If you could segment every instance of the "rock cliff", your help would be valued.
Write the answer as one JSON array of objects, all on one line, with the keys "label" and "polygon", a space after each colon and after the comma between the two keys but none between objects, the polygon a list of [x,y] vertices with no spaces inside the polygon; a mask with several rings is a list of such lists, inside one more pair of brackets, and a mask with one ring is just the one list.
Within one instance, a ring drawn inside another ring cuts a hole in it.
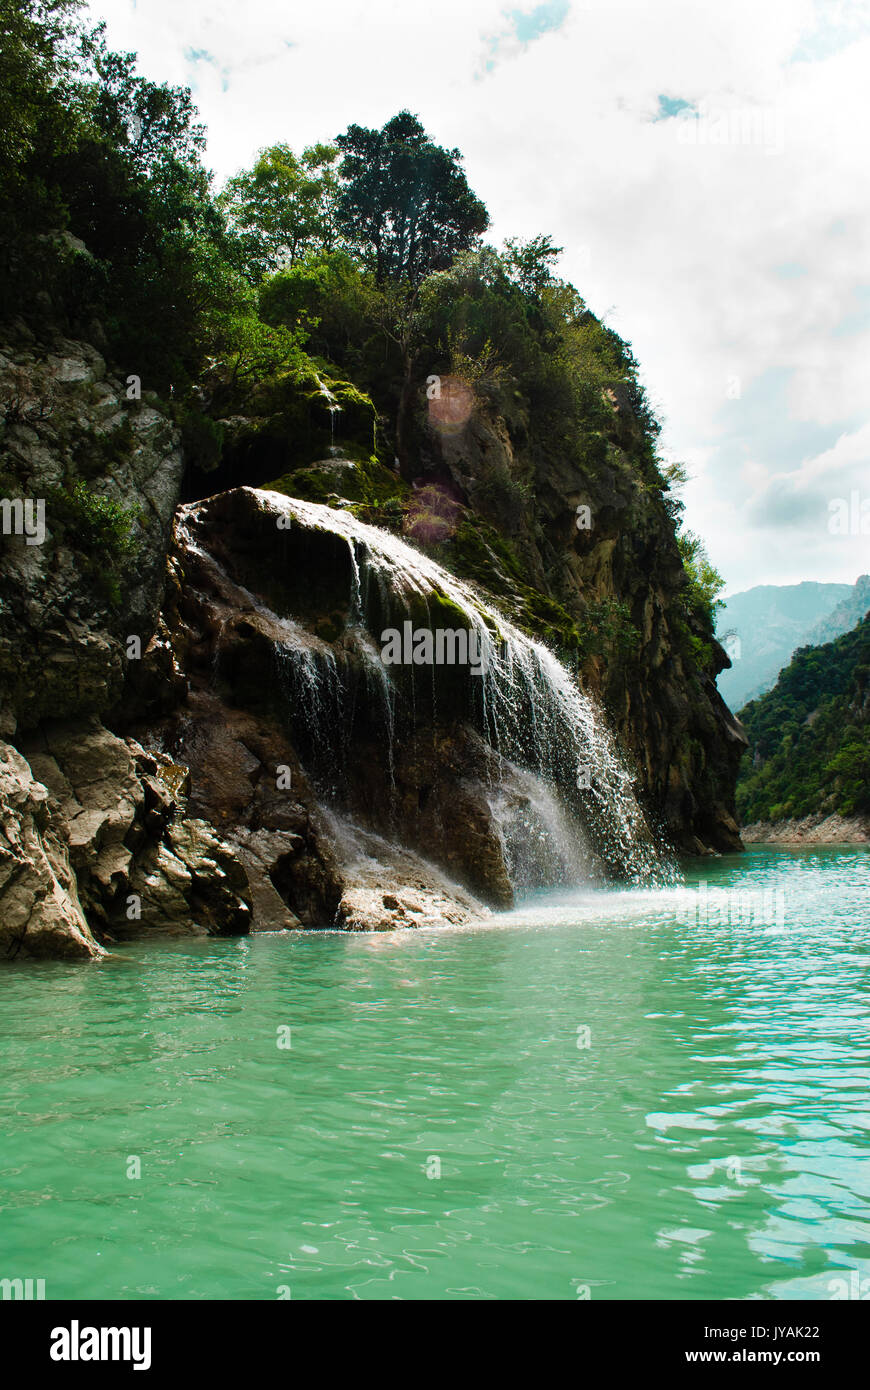
[{"label": "rock cliff", "polygon": [[[101,721],[122,700],[130,651],[150,644],[158,624],[171,526],[180,491],[183,467],[177,433],[165,412],[148,399],[127,401],[125,383],[110,373],[92,345],[55,336],[46,352],[23,329],[15,343],[0,351],[0,400],[3,406],[2,493],[12,503],[43,504],[43,526],[27,535],[10,507],[0,557],[0,735],[0,834],[0,949],[9,956],[99,957],[106,941],[136,929],[233,932],[246,930],[251,914],[246,875],[211,827],[179,812],[186,772],[111,733]],[[163,689],[172,691],[172,671]]]},{"label": "rock cliff", "polygon": [[[723,649],[697,621],[685,601],[687,579],[675,537],[673,519],[643,458],[641,431],[626,395],[613,389],[606,394],[610,416],[607,428],[592,436],[583,466],[540,452],[520,423],[510,430],[502,419],[477,406],[462,430],[444,430],[431,410],[419,414],[418,445],[424,466],[435,480],[448,479],[459,496],[489,525],[496,544],[469,546],[459,536],[446,546],[454,562],[556,645],[574,643],[576,671],[582,684],[597,695],[637,771],[642,795],[661,832],[680,850],[699,853],[740,849],[733,788],[746,737],[716,689],[714,676],[730,663]],[[532,494],[532,504],[511,505],[519,485]],[[707,660],[697,660],[703,646]]]},{"label": "rock cliff", "polygon": [[[643,876],[664,870],[655,843],[698,852],[739,847],[731,791],[744,737],[691,652],[701,640],[680,597],[686,578],[660,491],[647,483],[630,458],[635,428],[629,406],[613,396],[611,429],[586,472],[537,455],[532,443],[481,400],[449,431],[423,405],[409,434],[419,463],[409,482],[359,448],[301,461],[269,420],[268,466],[257,453],[258,421],[229,421],[218,495],[198,501],[203,484],[187,474],[170,408],[155,397],[136,398],[91,345],[60,338],[39,349],[24,331],[0,355],[0,390],[5,409],[2,492],[9,499],[45,499],[45,536],[4,533],[0,555],[0,687],[0,947],[8,956],[99,956],[115,942],[151,932],[235,933],[302,926],[365,929],[472,920],[513,903],[517,889],[597,875]],[[456,667],[386,672],[377,649],[382,628],[408,620],[422,628],[478,632],[492,647],[495,674],[481,680]],[[240,438],[249,479],[273,491],[238,487]],[[372,429],[372,417],[355,397],[361,435]],[[562,666],[534,640],[541,637],[562,655]],[[183,485],[194,500],[178,510]],[[585,505],[592,525],[576,525]]]}]

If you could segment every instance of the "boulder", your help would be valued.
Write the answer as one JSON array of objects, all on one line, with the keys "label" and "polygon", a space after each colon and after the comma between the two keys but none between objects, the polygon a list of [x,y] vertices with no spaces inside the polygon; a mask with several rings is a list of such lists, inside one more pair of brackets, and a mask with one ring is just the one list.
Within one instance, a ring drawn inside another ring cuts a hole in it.
[{"label": "boulder", "polygon": [[78,897],[76,878],[70,865],[64,815],[48,788],[37,780],[27,762],[16,749],[5,743],[0,744],[0,954],[6,958],[49,957],[88,960],[98,959],[104,954],[90,930]]}]

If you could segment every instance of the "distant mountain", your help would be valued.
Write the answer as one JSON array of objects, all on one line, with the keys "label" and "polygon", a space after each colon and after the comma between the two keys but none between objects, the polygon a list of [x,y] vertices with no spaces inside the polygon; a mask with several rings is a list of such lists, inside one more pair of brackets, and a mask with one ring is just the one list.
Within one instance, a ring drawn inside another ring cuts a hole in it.
[{"label": "distant mountain", "polygon": [[840,635],[853,629],[865,616],[870,608],[870,575],[861,575],[848,595],[838,604],[830,614],[815,625],[807,635],[806,643],[815,646],[830,642]]},{"label": "distant mountain", "polygon": [[741,710],[740,715],[750,743],[741,763],[736,798],[740,823],[773,822],[816,814],[849,816],[870,813],[870,616],[853,629],[827,645],[800,648],[773,688]]},{"label": "distant mountain", "polygon": [[732,659],[732,667],[719,675],[717,685],[723,698],[732,710],[737,710],[748,701],[772,687],[780,671],[797,648],[808,643],[828,640],[855,625],[862,612],[832,632],[812,638],[810,634],[833,616],[839,605],[849,600],[854,591],[851,585],[805,582],[788,586],[758,586],[729,597],[717,619],[717,634]]}]

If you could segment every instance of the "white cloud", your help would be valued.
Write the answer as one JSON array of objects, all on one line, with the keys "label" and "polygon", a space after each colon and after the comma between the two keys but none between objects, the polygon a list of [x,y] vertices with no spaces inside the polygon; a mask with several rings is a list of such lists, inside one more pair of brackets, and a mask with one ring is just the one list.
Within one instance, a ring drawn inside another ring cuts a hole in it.
[{"label": "white cloud", "polygon": [[[209,157],[221,179],[250,161],[257,148],[279,139],[300,147],[337,134],[352,121],[379,125],[404,106],[418,113],[435,140],[462,148],[470,182],[491,210],[494,238],[548,231],[565,249],[563,268],[595,311],[632,342],[652,397],[666,416],[664,445],[698,474],[686,491],[687,523],[702,534],[731,591],[756,583],[854,579],[867,562],[857,546],[820,528],[806,509],[822,468],[844,489],[867,486],[865,434],[870,418],[870,272],[867,265],[866,132],[870,125],[870,8],[865,0],[730,0],[657,0],[575,0],[564,20],[521,43],[511,11],[533,12],[538,5],[487,0],[370,0],[325,0],[313,7],[258,0],[239,6],[226,0],[101,0],[112,45],[137,50],[149,77],[191,83],[210,134]],[[703,117],[692,145],[682,117],[656,120],[661,95],[690,102]]]}]

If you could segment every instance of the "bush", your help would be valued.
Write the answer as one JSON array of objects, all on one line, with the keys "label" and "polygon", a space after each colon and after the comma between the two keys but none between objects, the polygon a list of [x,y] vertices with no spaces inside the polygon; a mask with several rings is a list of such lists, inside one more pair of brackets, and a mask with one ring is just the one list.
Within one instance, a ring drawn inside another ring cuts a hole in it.
[{"label": "bush", "polygon": [[90,490],[80,479],[70,489],[54,488],[47,497],[48,525],[58,538],[83,558],[82,573],[92,578],[98,591],[114,608],[120,605],[124,577],[130,570],[137,548],[131,534],[136,515],[135,509],[126,509],[103,495]]}]

